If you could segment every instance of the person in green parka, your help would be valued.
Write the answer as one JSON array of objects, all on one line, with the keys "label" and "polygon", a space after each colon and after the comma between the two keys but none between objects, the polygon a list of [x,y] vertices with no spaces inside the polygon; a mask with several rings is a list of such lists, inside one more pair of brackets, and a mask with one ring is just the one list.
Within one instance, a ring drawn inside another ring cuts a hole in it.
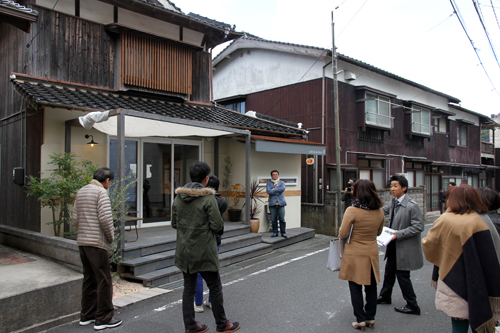
[{"label": "person in green parka", "polygon": [[214,189],[204,187],[208,182],[211,170],[207,163],[199,161],[193,164],[189,169],[191,182],[175,190],[176,197],[172,207],[172,227],[177,230],[177,236],[175,260],[175,265],[182,271],[184,279],[183,306],[183,316],[186,333],[202,333],[208,331],[208,326],[195,321],[195,314],[193,306],[197,282],[197,272],[201,275],[208,287],[212,305],[212,309],[217,327],[216,332],[234,332],[240,328],[238,321],[232,323],[227,320],[223,304],[222,284],[220,279],[218,254],[215,234],[223,228],[223,222],[219,210]]}]

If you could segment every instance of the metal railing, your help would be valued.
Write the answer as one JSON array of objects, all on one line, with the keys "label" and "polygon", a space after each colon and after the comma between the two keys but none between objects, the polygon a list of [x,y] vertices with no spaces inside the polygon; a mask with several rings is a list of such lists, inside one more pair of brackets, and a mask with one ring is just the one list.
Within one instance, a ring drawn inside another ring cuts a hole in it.
[{"label": "metal railing", "polygon": [[417,133],[421,134],[430,135],[432,134],[433,127],[434,126],[430,125],[416,122],[412,122],[412,133]]},{"label": "metal railing", "polygon": [[367,112],[365,114],[365,121],[367,125],[372,125],[385,128],[390,128],[391,130],[394,126],[394,117],[379,114]]}]

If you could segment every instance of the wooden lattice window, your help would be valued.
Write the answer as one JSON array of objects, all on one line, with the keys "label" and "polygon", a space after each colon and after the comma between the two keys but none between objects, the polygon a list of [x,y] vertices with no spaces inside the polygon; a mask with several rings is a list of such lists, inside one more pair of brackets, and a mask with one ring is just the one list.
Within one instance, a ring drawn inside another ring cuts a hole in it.
[{"label": "wooden lattice window", "polygon": [[157,40],[124,32],[122,36],[121,47],[121,77],[122,83],[135,86],[184,94],[192,94],[192,50],[184,46],[172,44],[165,41]]}]

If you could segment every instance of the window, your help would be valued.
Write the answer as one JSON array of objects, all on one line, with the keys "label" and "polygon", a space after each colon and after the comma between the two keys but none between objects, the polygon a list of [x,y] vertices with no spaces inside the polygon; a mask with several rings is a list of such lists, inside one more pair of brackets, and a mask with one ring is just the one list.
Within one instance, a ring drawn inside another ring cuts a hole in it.
[{"label": "window", "polygon": [[227,108],[244,114],[246,112],[245,109],[245,101],[241,101],[243,102],[238,102],[227,104],[223,104],[225,108],[226,107]]},{"label": "window", "polygon": [[482,128],[481,131],[481,140],[482,142],[493,143],[493,135],[492,130],[486,128]]},{"label": "window", "polygon": [[460,146],[466,146],[467,144],[467,129],[466,125],[458,124],[457,127],[457,145]]},{"label": "window", "polygon": [[427,135],[431,135],[431,133],[430,110],[420,107],[416,106],[412,106],[412,132],[414,133]]},{"label": "window", "polygon": [[446,133],[446,118],[440,117],[442,116],[436,116],[438,117],[434,118],[434,132],[437,133]]},{"label": "window", "polygon": [[364,130],[359,129],[358,135],[358,139],[361,141],[375,142],[379,143],[383,143],[384,141],[384,130],[380,129],[367,127],[365,132]]},{"label": "window", "polygon": [[365,96],[366,99],[365,104],[365,119],[367,125],[372,125],[385,128],[393,128],[393,117],[391,117],[390,98],[370,93],[366,93]]}]

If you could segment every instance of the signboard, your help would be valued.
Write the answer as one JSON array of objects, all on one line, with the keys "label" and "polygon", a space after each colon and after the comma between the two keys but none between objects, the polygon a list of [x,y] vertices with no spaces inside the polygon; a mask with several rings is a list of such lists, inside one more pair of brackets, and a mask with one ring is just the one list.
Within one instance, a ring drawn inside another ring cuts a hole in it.
[{"label": "signboard", "polygon": [[313,165],[314,163],[314,158],[307,158],[306,160],[306,164],[309,165]]}]

